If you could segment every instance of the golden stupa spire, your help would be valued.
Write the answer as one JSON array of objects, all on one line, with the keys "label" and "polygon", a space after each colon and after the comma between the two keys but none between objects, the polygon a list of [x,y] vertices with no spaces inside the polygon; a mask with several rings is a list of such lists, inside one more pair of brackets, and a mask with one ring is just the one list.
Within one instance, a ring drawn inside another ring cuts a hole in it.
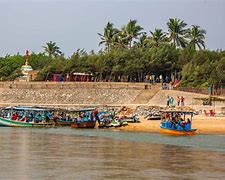
[{"label": "golden stupa spire", "polygon": [[27,66],[28,65],[29,57],[29,52],[30,51],[26,50],[26,60],[25,65]]}]

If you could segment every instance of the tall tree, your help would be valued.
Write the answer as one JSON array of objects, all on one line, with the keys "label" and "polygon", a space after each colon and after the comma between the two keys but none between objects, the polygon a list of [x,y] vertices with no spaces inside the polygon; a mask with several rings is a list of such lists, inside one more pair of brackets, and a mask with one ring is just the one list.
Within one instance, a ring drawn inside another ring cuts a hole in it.
[{"label": "tall tree", "polygon": [[166,42],[166,35],[163,31],[162,29],[158,29],[156,27],[154,32],[150,31],[151,35],[150,40],[151,45],[157,47],[159,47],[159,45],[165,42]]},{"label": "tall tree", "polygon": [[140,47],[138,48],[143,48],[147,47],[148,42],[147,39],[148,41],[147,37],[148,38],[146,34],[147,33],[141,33],[143,34],[139,37],[138,41],[136,41],[134,42],[135,46]]},{"label": "tall tree", "polygon": [[61,52],[59,47],[57,46],[55,42],[49,41],[51,42],[47,42],[46,45],[47,46],[43,46],[45,53],[47,53],[50,58],[52,58],[54,56],[55,57],[59,55],[62,55],[62,52]]},{"label": "tall tree", "polygon": [[141,26],[137,25],[137,20],[130,20],[127,25],[122,28],[122,31],[126,34],[126,38],[128,42],[128,45],[131,49],[132,44],[132,40],[137,38],[140,34],[141,36],[141,32],[143,29]]},{"label": "tall tree", "polygon": [[206,31],[200,28],[200,26],[194,25],[193,24],[191,29],[188,29],[187,34],[187,38],[191,39],[190,40],[189,45],[190,43],[190,45],[193,49],[197,49],[196,48],[197,45],[198,49],[202,49],[202,46],[204,50],[205,48],[205,44],[204,40],[205,40]]},{"label": "tall tree", "polygon": [[185,35],[187,31],[185,28],[187,25],[187,24],[183,22],[185,21],[175,18],[170,18],[168,22],[167,23],[169,34],[169,39],[172,43],[174,46],[179,47],[185,48],[187,43],[187,42],[184,36],[185,36]]},{"label": "tall tree", "polygon": [[126,48],[129,42],[127,38],[126,32],[124,31],[117,31],[119,32],[115,34],[112,39],[112,44],[114,48]]},{"label": "tall tree", "polygon": [[99,44],[100,45],[104,44],[105,45],[107,50],[109,51],[111,47],[113,44],[113,38],[116,33],[118,33],[118,30],[112,26],[114,26],[114,24],[109,22],[108,22],[105,28],[104,27],[104,31],[103,34],[99,33],[97,34],[100,36],[101,40]]}]

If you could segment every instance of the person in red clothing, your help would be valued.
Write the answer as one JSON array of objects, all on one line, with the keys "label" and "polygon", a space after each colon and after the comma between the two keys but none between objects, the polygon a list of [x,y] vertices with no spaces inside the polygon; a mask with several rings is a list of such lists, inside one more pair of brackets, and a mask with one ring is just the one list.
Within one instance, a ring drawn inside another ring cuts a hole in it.
[{"label": "person in red clothing", "polygon": [[14,113],[16,114],[13,114],[12,119],[13,120],[17,120],[18,118],[18,113]]}]

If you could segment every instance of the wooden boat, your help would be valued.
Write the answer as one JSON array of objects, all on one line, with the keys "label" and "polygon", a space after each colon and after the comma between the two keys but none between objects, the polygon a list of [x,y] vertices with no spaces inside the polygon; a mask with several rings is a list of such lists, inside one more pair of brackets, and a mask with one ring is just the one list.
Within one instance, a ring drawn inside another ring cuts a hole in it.
[{"label": "wooden boat", "polygon": [[98,113],[96,108],[85,108],[83,109],[78,110],[74,111],[78,114],[78,117],[74,120],[75,121],[71,123],[71,128],[94,128],[96,123],[96,117],[94,116],[98,115],[95,113]]},{"label": "wooden boat", "polygon": [[77,122],[71,123],[71,128],[94,128],[96,123],[96,121],[83,121],[81,122]]},{"label": "wooden boat", "polygon": [[0,126],[9,127],[50,127],[53,125],[50,123],[40,123],[28,122],[24,122],[18,121],[7,119],[0,117]]},{"label": "wooden boat", "polygon": [[153,115],[151,116],[150,116],[146,119],[149,120],[161,120],[161,116],[159,115]]},{"label": "wooden boat", "polygon": [[168,128],[165,128],[160,126],[160,133],[168,134],[173,135],[195,135],[197,131],[197,129],[183,130],[177,130],[170,128],[172,129]]},{"label": "wooden boat", "polygon": [[[38,112],[38,116],[39,114],[42,118],[41,113],[44,113],[48,111],[47,109],[35,107],[27,106],[16,106],[14,107],[10,107],[2,108],[1,111],[0,122],[0,126],[5,127],[52,127],[52,123],[46,123],[45,121],[37,122],[33,121],[35,120],[34,117],[32,121],[31,121],[25,118],[28,118],[23,114],[24,115],[23,118],[15,120],[12,119],[12,114],[16,112],[17,113],[22,113],[26,112],[27,113],[32,112],[33,114],[36,112]],[[7,114],[7,116],[2,116],[3,114]]]},{"label": "wooden boat", "polygon": [[128,123],[140,123],[140,121],[138,115],[133,115],[129,116],[126,116],[122,118],[122,119]]},{"label": "wooden boat", "polygon": [[[192,120],[192,118],[195,113],[192,111],[188,111],[170,110],[165,110],[167,111],[162,111],[162,119],[160,125],[160,133],[168,134],[173,135],[195,135],[197,131],[197,129],[195,129],[191,128]],[[189,120],[189,117],[187,122],[185,121],[185,117],[190,114],[191,120]],[[182,116],[183,114],[184,118],[182,119],[181,115]]]},{"label": "wooden boat", "polygon": [[68,121],[58,120],[57,123],[58,126],[71,126],[72,122],[73,121]]}]

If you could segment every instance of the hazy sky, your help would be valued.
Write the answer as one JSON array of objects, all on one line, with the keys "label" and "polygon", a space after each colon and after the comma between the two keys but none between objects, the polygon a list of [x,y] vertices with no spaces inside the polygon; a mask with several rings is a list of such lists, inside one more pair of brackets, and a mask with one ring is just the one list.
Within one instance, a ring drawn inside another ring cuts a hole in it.
[{"label": "hazy sky", "polygon": [[0,0],[0,56],[4,56],[6,53],[11,54],[19,53],[24,54],[27,47],[30,51],[39,52],[43,51],[42,45],[51,40],[56,42],[66,56],[71,56],[71,54],[79,48],[83,48],[88,51],[101,49],[98,45],[100,39],[97,33],[102,32],[104,27],[108,21],[112,22],[119,28],[127,23],[131,19],[136,19],[141,26],[148,32],[156,27],[161,28],[165,31],[167,30],[166,24],[169,18],[177,17],[185,21],[190,26],[193,24],[199,25],[207,31],[206,46],[209,49],[225,49],[225,0]]}]

